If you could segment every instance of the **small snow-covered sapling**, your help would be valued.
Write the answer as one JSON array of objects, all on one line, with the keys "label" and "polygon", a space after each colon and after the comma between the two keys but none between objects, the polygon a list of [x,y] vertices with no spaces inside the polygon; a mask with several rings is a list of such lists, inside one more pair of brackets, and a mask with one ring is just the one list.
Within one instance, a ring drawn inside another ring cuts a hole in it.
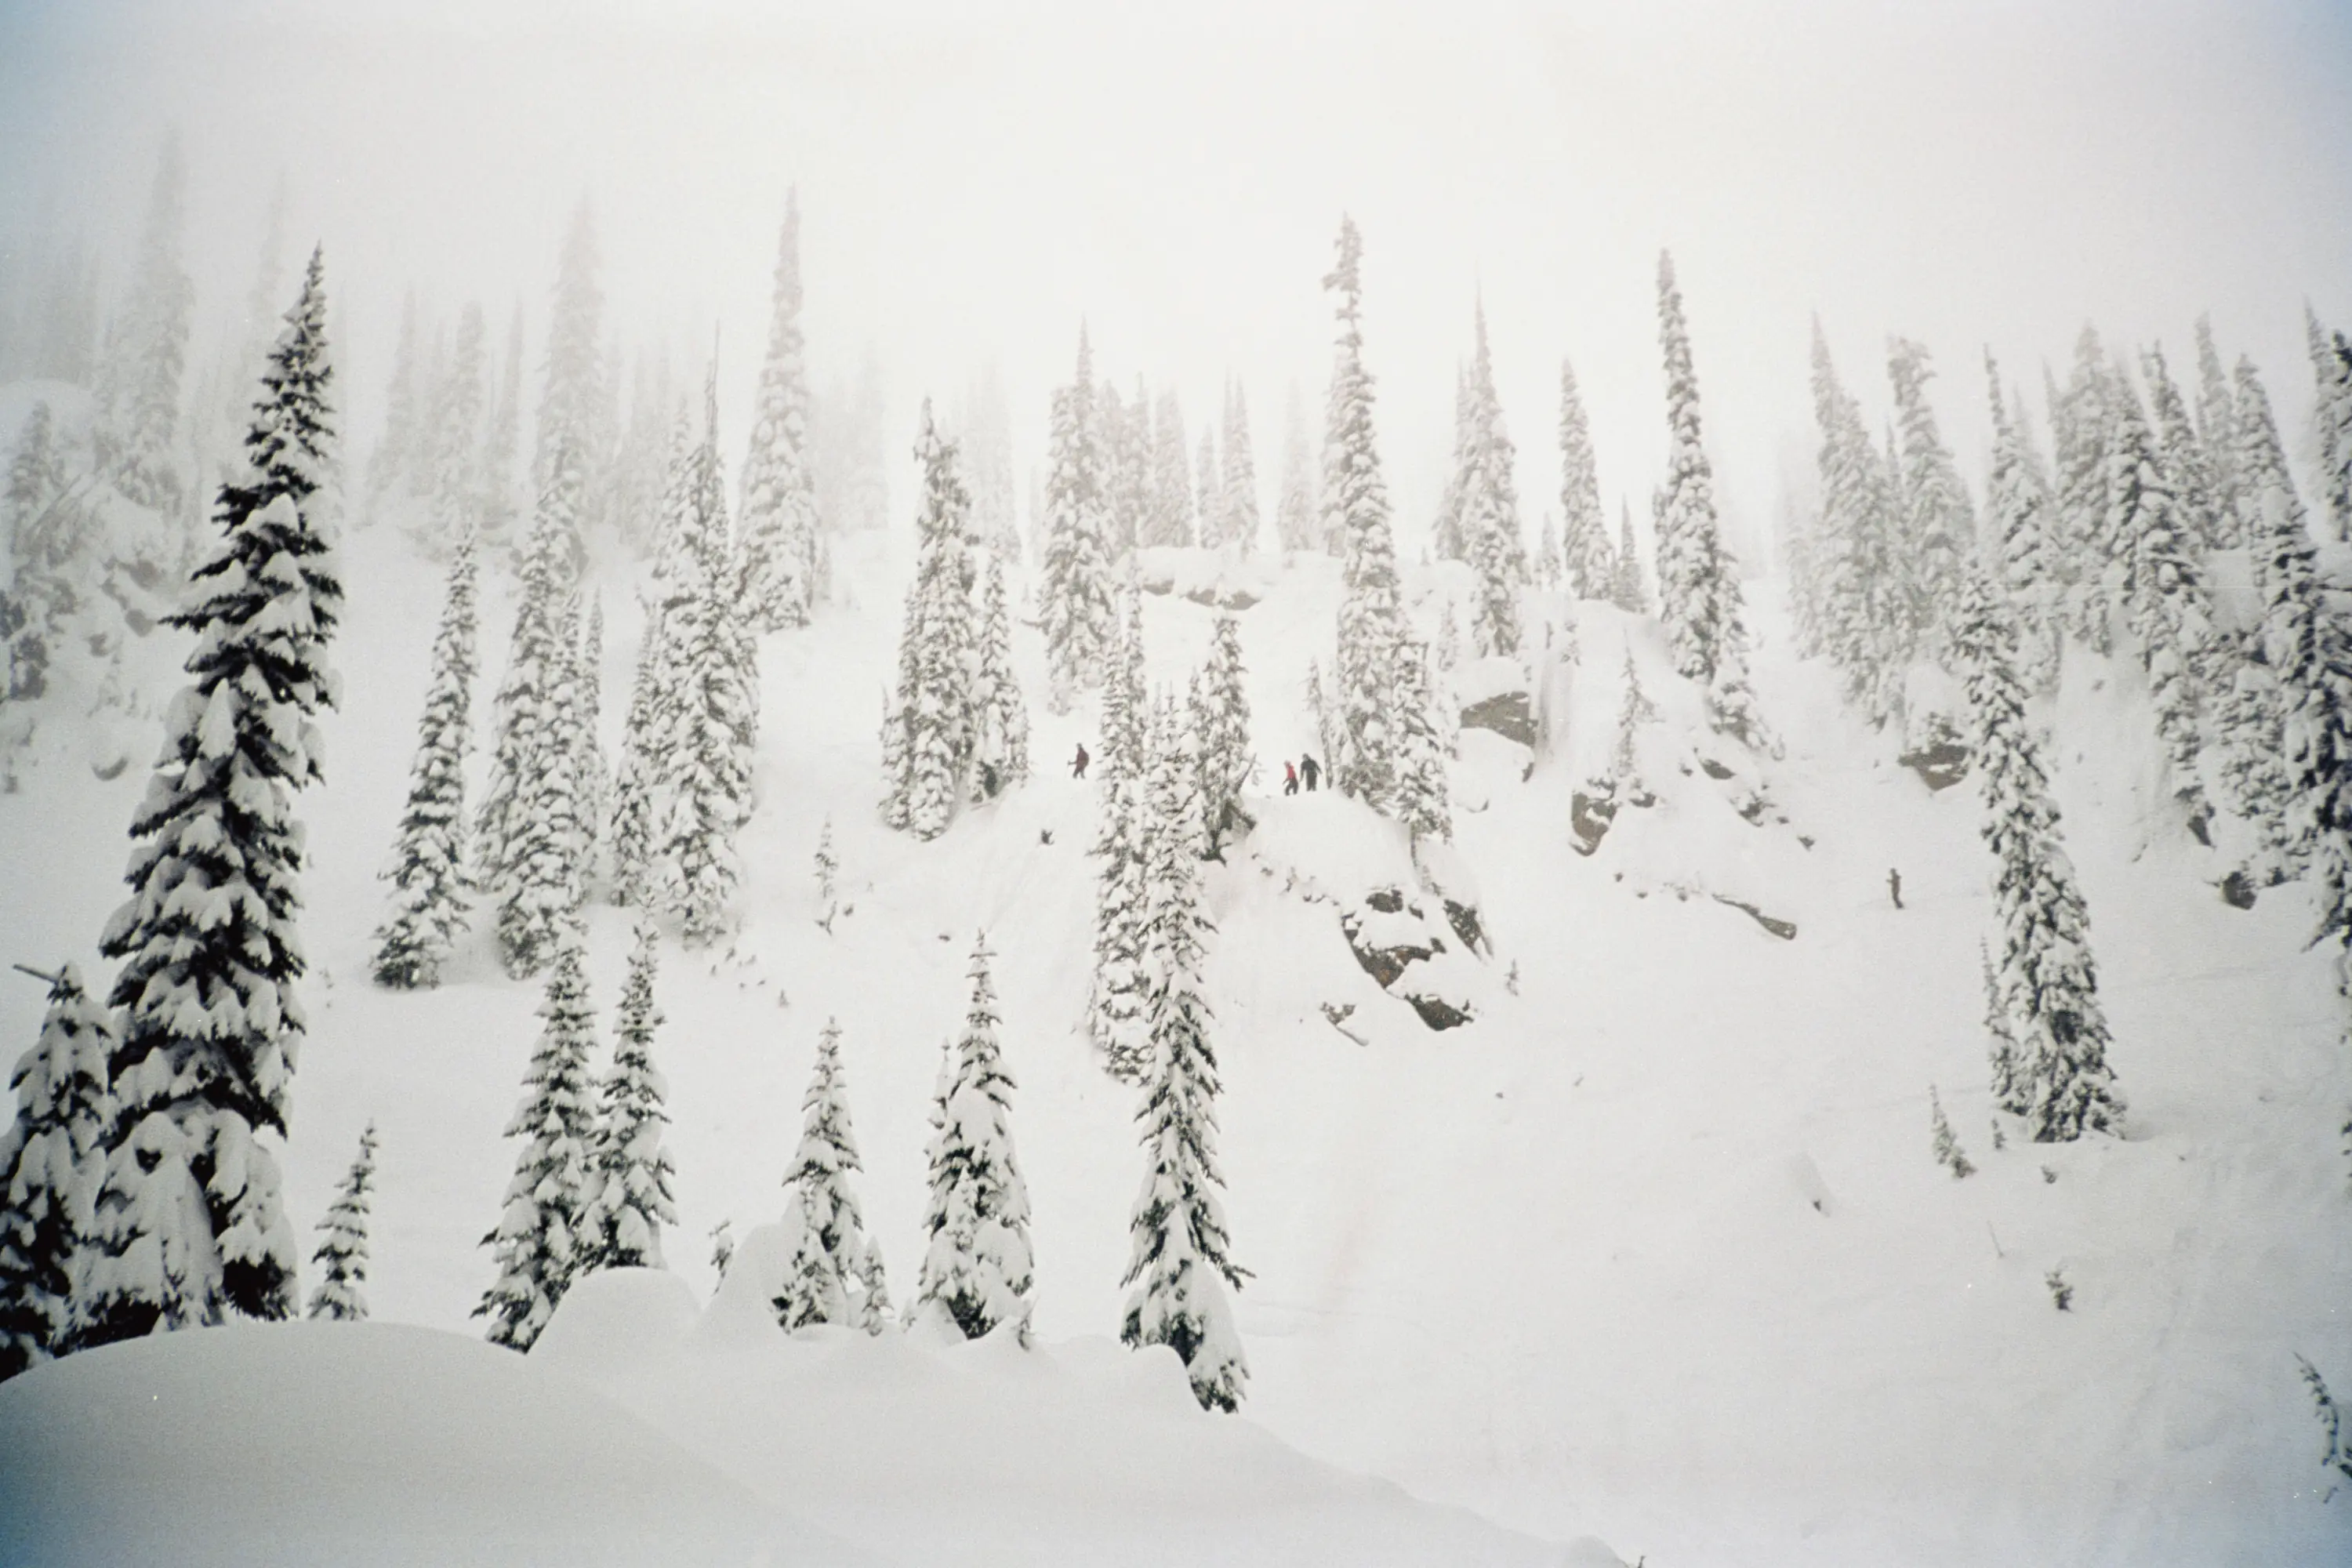
[{"label": "small snow-covered sapling", "polygon": [[722,1219],[709,1231],[712,1243],[712,1260],[715,1270],[723,1280],[736,1248],[731,1234],[731,1220]]},{"label": "small snow-covered sapling", "polygon": [[2061,1311],[2070,1311],[2074,1290],[2072,1285],[2063,1278],[2063,1268],[2054,1268],[2045,1274],[2045,1282],[2056,1309]]},{"label": "small snow-covered sapling", "polygon": [[1929,1093],[1931,1111],[1932,1148],[1935,1161],[1949,1169],[1955,1180],[1964,1179],[1974,1173],[1976,1169],[1957,1142],[1957,1138],[1942,1108],[1936,1088],[1931,1084]]},{"label": "small snow-covered sapling", "polygon": [[2312,1393],[2315,1415],[2323,1428],[2325,1449],[2320,1462],[2323,1468],[2335,1469],[2348,1480],[2352,1480],[2352,1450],[2347,1450],[2342,1445],[2342,1413],[2324,1378],[2313,1363],[2297,1353],[2295,1358],[2303,1380]]}]

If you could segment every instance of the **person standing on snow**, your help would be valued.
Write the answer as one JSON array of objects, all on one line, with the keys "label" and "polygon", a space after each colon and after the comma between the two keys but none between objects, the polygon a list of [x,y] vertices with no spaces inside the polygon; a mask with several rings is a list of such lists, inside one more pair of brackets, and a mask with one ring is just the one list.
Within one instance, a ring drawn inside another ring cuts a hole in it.
[{"label": "person standing on snow", "polygon": [[1309,794],[1317,791],[1318,779],[1322,771],[1318,762],[1311,754],[1303,753],[1300,763],[1300,770],[1303,775],[1305,790]]},{"label": "person standing on snow", "polygon": [[1286,759],[1285,767],[1285,781],[1283,792],[1286,795],[1296,795],[1299,791],[1299,780],[1294,764]]},{"label": "person standing on snow", "polygon": [[1902,881],[1898,869],[1890,868],[1887,876],[1887,881],[1893,904],[1895,909],[1899,910],[1905,908],[1901,898]]},{"label": "person standing on snow", "polygon": [[1090,759],[1083,742],[1078,742],[1072,764],[1074,779],[1084,780],[1086,776],[1086,771]]}]

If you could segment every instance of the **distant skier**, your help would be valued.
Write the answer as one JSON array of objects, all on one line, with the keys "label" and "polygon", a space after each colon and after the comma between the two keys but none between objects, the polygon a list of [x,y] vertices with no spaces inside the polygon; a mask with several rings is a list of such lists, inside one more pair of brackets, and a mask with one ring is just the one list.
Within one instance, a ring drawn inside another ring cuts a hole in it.
[{"label": "distant skier", "polygon": [[1902,881],[1898,869],[1890,868],[1887,877],[1887,881],[1894,908],[1899,910],[1905,908],[1901,896]]},{"label": "distant skier", "polygon": [[1082,742],[1077,744],[1072,765],[1074,779],[1085,780],[1087,768],[1090,758]]},{"label": "distant skier", "polygon": [[1315,793],[1322,769],[1312,754],[1303,754],[1299,764],[1304,782],[1304,787],[1307,793]]},{"label": "distant skier", "polygon": [[1299,781],[1295,765],[1286,759],[1285,767],[1285,781],[1283,792],[1286,795],[1295,795],[1299,793]]}]

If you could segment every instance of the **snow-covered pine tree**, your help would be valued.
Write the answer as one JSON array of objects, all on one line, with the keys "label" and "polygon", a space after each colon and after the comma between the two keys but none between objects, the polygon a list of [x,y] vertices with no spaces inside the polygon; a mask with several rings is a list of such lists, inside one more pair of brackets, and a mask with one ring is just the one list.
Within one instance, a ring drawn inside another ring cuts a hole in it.
[{"label": "snow-covered pine tree", "polygon": [[1558,533],[1551,512],[1547,508],[1543,515],[1538,547],[1531,569],[1536,587],[1548,592],[1557,587],[1561,580],[1562,569]]},{"label": "snow-covered pine tree", "polygon": [[1898,336],[1889,340],[1889,370],[1901,442],[1902,561],[1915,587],[1915,617],[1929,657],[1939,656],[1948,640],[1948,624],[1957,609],[1959,576],[1975,542],[1975,521],[1968,494],[1924,391],[1934,373],[1925,346]]},{"label": "snow-covered pine tree", "polygon": [[580,812],[583,839],[583,878],[592,874],[596,850],[610,805],[611,774],[601,742],[601,705],[604,657],[604,619],[601,598],[590,593],[584,622],[576,644],[572,663],[573,686],[577,714],[573,729],[577,749],[575,770],[580,793]]},{"label": "snow-covered pine tree", "polygon": [[1028,716],[1012,659],[1010,622],[1002,558],[990,552],[984,572],[970,697],[972,728],[971,801],[976,805],[1028,778],[1030,763]]},{"label": "snow-covered pine tree", "polygon": [[2216,493],[2206,448],[2193,426],[2185,397],[2172,380],[2160,346],[2143,353],[2141,363],[2149,392],[2150,410],[2160,463],[2180,510],[2185,547],[2200,562],[2208,551],[2220,547],[2222,527],[2216,514]]},{"label": "snow-covered pine tree", "polygon": [[2291,697],[2283,726],[2287,800],[2284,818],[2285,842],[2307,858],[2319,916],[2307,945],[2334,945],[2338,993],[2352,998],[2352,607],[2343,588],[2327,589],[2313,582],[2304,612],[2294,616],[2283,610],[2274,616],[2280,634],[2273,646],[2286,652],[2283,683]]},{"label": "snow-covered pine tree", "polygon": [[938,1083],[929,1149],[929,1191],[924,1223],[927,1244],[915,1304],[917,1317],[941,1317],[970,1340],[1013,1322],[1023,1344],[1027,1344],[1033,1271],[1027,1193],[1017,1163],[1008,1121],[1014,1082],[1002,1064],[989,950],[984,931],[975,941],[970,973],[973,992],[963,1032],[949,1046]]},{"label": "snow-covered pine tree", "polygon": [[68,963],[49,979],[48,1003],[37,1042],[16,1061],[9,1084],[16,1097],[16,1120],[0,1133],[0,1382],[63,1350],[71,1326],[77,1257],[91,1238],[116,1115],[109,1071],[119,1039],[112,1014],[84,990],[77,966]]},{"label": "snow-covered pine tree", "polygon": [[428,502],[417,542],[432,558],[439,559],[478,531],[482,486],[479,445],[484,425],[487,361],[486,326],[479,304],[469,300],[462,310],[453,348],[436,388],[427,421],[425,470]]},{"label": "snow-covered pine tree", "polygon": [[1474,357],[1465,384],[1465,402],[1454,483],[1454,510],[1463,557],[1472,567],[1478,586],[1472,613],[1474,639],[1479,657],[1517,657],[1523,636],[1517,594],[1527,574],[1524,544],[1520,535],[1513,469],[1516,451],[1506,431],[1494,379],[1482,302],[1475,312]]},{"label": "snow-covered pine tree", "polygon": [[2051,504],[2037,470],[2021,412],[2004,400],[1996,363],[1988,350],[1985,359],[1994,435],[1991,466],[1987,483],[1987,535],[1983,552],[1998,563],[1997,582],[2016,611],[2020,626],[2019,673],[2032,690],[2046,690],[2055,684],[2059,649],[2055,575],[2052,568]]},{"label": "snow-covered pine tree", "polygon": [[1668,473],[1657,533],[1660,613],[1678,671],[1705,689],[1710,724],[1718,731],[1761,752],[1771,745],[1748,684],[1742,595],[1734,563],[1723,546],[1713,498],[1711,468],[1702,441],[1698,395],[1684,310],[1669,253],[1661,252],[1658,277],[1661,341],[1664,356],[1671,445]]},{"label": "snow-covered pine tree", "polygon": [[2324,333],[2306,303],[2316,390],[2314,416],[2323,502],[2330,536],[2338,541],[2352,541],[2352,341],[2341,331]]},{"label": "snow-covered pine tree", "polygon": [[100,386],[100,462],[111,473],[115,488],[134,502],[171,517],[179,512],[186,481],[175,445],[194,307],[194,288],[183,260],[185,196],[185,167],[175,136],[166,140],[151,192],[129,296],[108,334]]},{"label": "snow-covered pine tree", "polygon": [[1141,619],[1139,597],[1130,584],[1104,683],[1099,778],[1099,825],[1093,852],[1100,861],[1087,1030],[1108,1071],[1121,1079],[1139,1082],[1146,1054],[1142,1026],[1142,977],[1147,741]]},{"label": "snow-covered pine tree", "polygon": [[1389,500],[1371,428],[1375,384],[1362,360],[1360,237],[1352,219],[1343,216],[1337,244],[1337,261],[1322,286],[1336,296],[1339,331],[1328,397],[1323,461],[1322,511],[1327,536],[1336,536],[1343,563],[1332,727],[1326,763],[1334,786],[1380,810],[1387,809],[1396,786],[1398,742],[1393,713],[1397,663],[1406,639],[1391,525]]},{"label": "snow-covered pine tree", "polygon": [[1937,1163],[1949,1169],[1955,1180],[1964,1179],[1974,1173],[1976,1169],[1960,1147],[1942,1107],[1935,1087],[1931,1085],[1929,1090],[1931,1115],[1931,1151]]},{"label": "snow-covered pine tree", "polygon": [[1249,746],[1250,713],[1236,618],[1225,614],[1216,621],[1206,662],[1194,681],[1189,707],[1190,732],[1197,755],[1196,801],[1201,816],[1201,840],[1203,855],[1221,859],[1223,842],[1246,819],[1239,802],[1253,765]]},{"label": "snow-covered pine tree", "polygon": [[614,904],[643,909],[649,904],[653,885],[654,830],[665,785],[665,753],[659,735],[666,680],[659,606],[648,605],[625,721],[621,756],[613,776],[606,837],[611,856],[610,898]]},{"label": "snow-covered pine tree", "polygon": [[471,687],[476,672],[476,547],[469,534],[460,539],[451,561],[444,609],[432,649],[431,674],[405,804],[391,860],[379,875],[394,886],[393,912],[376,932],[373,972],[379,984],[398,988],[428,988],[438,984],[440,968],[467,924],[463,758],[468,742]]},{"label": "snow-covered pine tree", "polygon": [[485,438],[480,473],[481,492],[477,511],[478,537],[497,548],[510,544],[516,522],[515,467],[519,456],[523,334],[523,312],[518,298],[507,332],[498,391]]},{"label": "snow-covered pine tree", "polygon": [[1443,729],[1428,669],[1428,649],[1422,643],[1408,640],[1399,651],[1395,702],[1398,734],[1398,773],[1392,814],[1415,839],[1451,840],[1452,829],[1447,760],[1450,738]]},{"label": "snow-covered pine tree", "polygon": [[2231,384],[2212,334],[2210,317],[2200,315],[2196,324],[2195,338],[2199,369],[2199,387],[2196,410],[2197,435],[2205,453],[2206,470],[2212,491],[2215,532],[2209,542],[2212,549],[2232,548],[2244,542],[2238,528],[2235,464],[2239,416]]},{"label": "snow-covered pine tree", "polygon": [[364,1291],[370,1262],[370,1220],[377,1142],[373,1121],[363,1130],[356,1155],[319,1228],[324,1235],[311,1259],[323,1267],[324,1275],[311,1294],[305,1315],[313,1320],[362,1321],[370,1315]]},{"label": "snow-covered pine tree", "polygon": [[583,896],[577,741],[567,722],[577,711],[568,689],[573,660],[562,635],[563,557],[578,535],[562,487],[542,489],[521,563],[521,584],[507,668],[496,699],[490,772],[475,825],[476,883],[494,907],[500,960],[509,975],[521,979],[543,969],[562,927],[572,918]]},{"label": "snow-covered pine tree", "polygon": [[849,1176],[863,1169],[853,1132],[839,1057],[840,1026],[829,1017],[820,1036],[812,1078],[803,1098],[803,1132],[784,1179],[788,1210],[797,1207],[799,1243],[788,1265],[782,1288],[772,1302],[780,1325],[789,1331],[815,1324],[842,1324],[878,1334],[888,1321],[890,1306],[882,1256],[867,1231]]},{"label": "snow-covered pine tree", "polygon": [[1615,578],[1610,596],[1618,608],[1633,615],[1650,614],[1651,605],[1630,514],[1630,505],[1621,498],[1621,524],[1618,547],[1614,560]]},{"label": "snow-covered pine tree", "polygon": [[545,373],[541,394],[531,479],[541,514],[561,529],[552,560],[555,586],[567,589],[585,563],[583,534],[599,514],[595,479],[609,445],[610,395],[603,359],[602,294],[597,277],[601,262],[591,208],[584,197],[573,212],[561,257],[550,315]]},{"label": "snow-covered pine tree", "polygon": [[420,404],[419,326],[415,291],[412,287],[404,296],[394,359],[394,366],[386,395],[384,428],[370,458],[365,480],[370,506],[404,482],[419,464],[423,431]]},{"label": "snow-covered pine tree", "polygon": [[1177,392],[1172,386],[1162,390],[1152,423],[1153,450],[1150,507],[1140,542],[1147,546],[1180,546],[1193,543],[1193,504],[1189,448]]},{"label": "snow-covered pine tree", "polygon": [[[1109,426],[1117,433],[1111,447],[1108,500],[1112,522],[1109,554],[1114,561],[1131,556],[1149,523],[1153,494],[1154,438],[1148,389],[1139,374],[1132,405],[1122,410]],[[1116,401],[1106,385],[1106,405],[1115,407]]]},{"label": "snow-covered pine tree", "polygon": [[968,498],[957,471],[955,445],[939,433],[926,399],[916,455],[923,473],[924,495],[918,521],[918,559],[902,624],[898,681],[889,722],[897,725],[897,774],[886,778],[885,818],[928,841],[944,832],[965,793],[964,779],[977,740],[972,671],[975,637],[970,584],[972,568],[963,543]]},{"label": "snow-covered pine tree", "polygon": [[599,1105],[587,1153],[577,1274],[603,1268],[665,1268],[661,1227],[678,1223],[670,1187],[675,1167],[662,1140],[669,1120],[666,1112],[667,1081],[652,1062],[652,1039],[664,1018],[654,999],[657,936],[650,921],[640,920],[615,1019],[614,1047],[611,1065],[598,1086]]},{"label": "snow-covered pine tree", "polygon": [[1130,1218],[1131,1257],[1122,1284],[1129,1289],[1120,1335],[1129,1345],[1168,1344],[1185,1362],[1193,1393],[1204,1409],[1234,1410],[1248,1373],[1224,1290],[1240,1287],[1247,1273],[1232,1261],[1222,1202],[1223,1181],[1215,1152],[1217,1078],[1209,1008],[1200,976],[1205,944],[1214,929],[1201,900],[1187,756],[1171,714],[1166,711],[1154,746],[1146,871],[1149,1074],[1145,1101],[1139,1113],[1148,1168]]},{"label": "snow-covered pine tree", "polygon": [[823,911],[816,922],[828,931],[839,910],[838,881],[839,862],[834,844],[830,816],[824,820],[814,860],[814,868],[816,883],[817,907]]},{"label": "snow-covered pine tree", "polygon": [[1314,475],[1303,399],[1297,383],[1292,383],[1286,405],[1281,489],[1276,517],[1277,537],[1285,552],[1322,550],[1323,535],[1314,492]]},{"label": "snow-covered pine tree", "polygon": [[1616,595],[1618,568],[1602,512],[1589,422],[1570,361],[1562,358],[1559,437],[1562,466],[1560,552],[1570,592],[1577,599],[1611,600]]},{"label": "snow-covered pine tree", "polygon": [[2193,837],[2209,843],[2211,809],[2205,797],[2199,763],[2202,742],[2200,672],[2211,662],[2212,621],[2206,595],[2195,564],[2194,543],[2136,394],[2118,378],[2111,389],[2107,487],[2111,510],[2105,531],[2124,550],[2123,604],[2149,685],[2159,737],[2166,750],[2169,786]]},{"label": "snow-covered pine tree", "polygon": [[[2011,1010],[2000,976],[1995,970],[1986,942],[1980,938],[1979,942],[1982,994],[1985,1006],[1983,1021],[1989,1043],[1990,1084],[1993,1103],[1996,1109],[2014,1103],[2018,1096],[2018,1052],[2011,1018]],[[1994,1144],[1997,1149],[2001,1146],[2001,1136],[1996,1121]]]},{"label": "snow-covered pine tree", "polygon": [[1244,556],[1255,553],[1261,521],[1245,395],[1239,378],[1229,381],[1224,411],[1222,486],[1226,540]]},{"label": "snow-covered pine tree", "polygon": [[1103,657],[1115,633],[1107,531],[1104,457],[1098,446],[1090,350],[1083,323],[1074,383],[1054,393],[1049,434],[1049,470],[1045,492],[1045,542],[1037,604],[1047,652],[1050,710],[1066,713],[1077,689],[1099,683]]},{"label": "snow-covered pine tree", "polygon": [[2116,379],[2095,328],[2086,323],[2078,337],[2074,368],[2064,392],[2052,400],[2051,419],[2057,468],[2053,537],[2059,543],[2062,615],[2067,630],[2101,654],[2113,648],[2112,608],[2120,571],[2113,539],[2106,533],[2108,450]]},{"label": "snow-covered pine tree", "polygon": [[1221,488],[1215,428],[1203,426],[1198,442],[1194,491],[1198,515],[1197,538],[1202,546],[1213,549],[1223,547],[1228,541],[1229,520],[1225,511],[1225,498]]},{"label": "snow-covered pine tree", "polygon": [[539,1015],[544,1026],[523,1081],[524,1093],[505,1136],[523,1140],[499,1224],[481,1241],[492,1249],[499,1275],[471,1315],[489,1318],[488,1342],[528,1352],[593,1252],[595,1238],[586,1226],[585,1205],[591,1194],[591,1156],[596,1131],[589,1061],[596,1031],[583,960],[584,937],[576,922],[566,921],[556,942]]},{"label": "snow-covered pine tree", "polygon": [[2086,910],[2063,845],[2036,736],[2026,717],[2027,692],[2015,667],[2017,639],[2013,616],[1981,568],[1972,568],[1964,578],[1961,614],[1954,628],[1954,653],[1964,668],[1974,724],[1971,743],[1986,813],[1979,829],[1993,859],[1998,986],[2015,1054],[2000,1108],[2025,1118],[2036,1142],[2071,1142],[2087,1131],[2118,1132],[2125,1106],[2105,1057],[2109,1037],[2099,1001]]},{"label": "snow-covered pine tree", "polygon": [[273,348],[245,446],[246,472],[221,487],[214,515],[223,537],[193,574],[185,606],[169,619],[196,638],[185,668],[193,681],[172,704],[157,772],[131,825],[131,898],[108,922],[100,951],[124,961],[109,1001],[122,1010],[121,1042],[111,1065],[121,1113],[77,1309],[76,1344],[86,1346],[238,1316],[280,1320],[295,1310],[297,1245],[282,1209],[276,1156],[257,1134],[282,1135],[306,1016],[292,986],[305,970],[295,926],[303,837],[290,812],[292,792],[324,775],[314,713],[335,701],[337,681],[325,661],[343,599],[331,543],[305,510],[331,470],[333,427],[321,255],[314,249],[299,296]]},{"label": "snow-covered pine tree", "polygon": [[740,507],[741,609],[758,631],[772,631],[808,624],[817,525],[808,448],[809,396],[800,315],[803,299],[799,258],[797,195],[789,193],[775,271],[770,334],[758,389],[750,449],[744,465]]},{"label": "snow-covered pine tree", "polygon": [[1892,488],[1870,438],[1858,404],[1838,378],[1818,319],[1813,323],[1811,387],[1821,440],[1816,458],[1822,508],[1818,527],[1822,542],[1820,635],[1826,654],[1842,673],[1845,700],[1872,722],[1882,724],[1897,715],[1917,634],[1916,606],[1911,595],[1909,570],[1897,542],[1901,521]]}]

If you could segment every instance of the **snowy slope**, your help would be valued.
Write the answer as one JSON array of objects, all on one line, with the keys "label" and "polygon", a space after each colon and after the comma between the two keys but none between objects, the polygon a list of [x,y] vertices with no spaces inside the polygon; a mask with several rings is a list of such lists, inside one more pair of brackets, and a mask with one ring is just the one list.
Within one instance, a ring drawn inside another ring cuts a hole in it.
[{"label": "snowy slope", "polygon": [[[1496,951],[1475,968],[1476,1021],[1436,1034],[1356,965],[1327,906],[1297,896],[1282,873],[1347,805],[1328,796],[1259,802],[1266,833],[1210,875],[1225,1169],[1252,1382],[1242,1420],[1309,1454],[1557,1542],[1591,1532],[1650,1563],[2328,1562],[2352,1558],[2352,1499],[2319,1501],[2318,1435],[2294,1367],[2299,1351],[2352,1392],[2352,1241],[2337,1137],[2352,1068],[2299,889],[2229,910],[2199,852],[2141,820],[2149,727],[2132,679],[2079,668],[2058,704],[2057,786],[2090,909],[2133,1137],[2055,1149],[1989,1147],[1976,947],[1988,909],[1971,784],[1934,795],[1839,710],[1825,673],[1792,664],[1766,609],[1758,688],[1789,753],[1770,773],[1790,826],[1573,850],[1567,829],[1589,704],[1521,780],[1514,755],[1475,731],[1463,752],[1456,837]],[[713,1286],[704,1231],[774,1218],[818,1026],[837,1015],[869,1219],[905,1295],[916,1259],[926,1110],[976,925],[997,947],[1014,1136],[1034,1201],[1040,1365],[1097,1366],[1121,1304],[1127,1215],[1140,1172],[1129,1094],[1094,1066],[1080,1030],[1092,907],[1093,797],[1063,763],[1092,721],[1045,715],[1035,634],[1019,633],[1039,776],[925,846],[878,826],[877,725],[898,622],[898,566],[878,550],[844,561],[842,603],[764,646],[760,810],[744,836],[746,928],[733,955],[664,953],[657,1061],[669,1077],[681,1216],[669,1262],[697,1295]],[[344,709],[327,724],[331,784],[309,795],[312,1033],[297,1083],[287,1193],[299,1224],[320,1215],[368,1117],[383,1135],[371,1297],[380,1318],[463,1331],[491,1270],[482,1249],[513,1155],[500,1138],[532,1039],[537,987],[506,981],[479,937],[437,993],[392,994],[367,984],[363,964],[421,694],[438,576],[382,530],[351,539]],[[0,848],[27,890],[0,908],[0,957],[92,962],[142,769],[103,784],[63,750],[0,800]],[[1298,689],[1310,657],[1328,660],[1337,574],[1316,560],[1265,574],[1268,596],[1240,613],[1264,791],[1312,740]],[[1215,611],[1173,594],[1145,596],[1152,679],[1180,681],[1204,650]],[[608,582],[604,721],[614,740],[636,630],[625,586]],[[852,912],[820,931],[809,858],[830,816]],[[590,968],[607,1018],[625,956],[625,917],[594,910]],[[1957,1184],[1927,1155],[1931,1081],[1981,1173]],[[1795,941],[1675,882],[1765,890]],[[0,1031],[29,1042],[41,999],[31,982],[0,991]],[[485,689],[503,658],[507,609],[485,594]],[[1622,657],[1593,624],[1576,679]],[[2071,1313],[2053,1311],[2042,1276],[2059,1267],[2076,1289]],[[660,1426],[663,1388],[609,1392]],[[807,1358],[772,1372],[779,1390],[826,1376]]]}]

